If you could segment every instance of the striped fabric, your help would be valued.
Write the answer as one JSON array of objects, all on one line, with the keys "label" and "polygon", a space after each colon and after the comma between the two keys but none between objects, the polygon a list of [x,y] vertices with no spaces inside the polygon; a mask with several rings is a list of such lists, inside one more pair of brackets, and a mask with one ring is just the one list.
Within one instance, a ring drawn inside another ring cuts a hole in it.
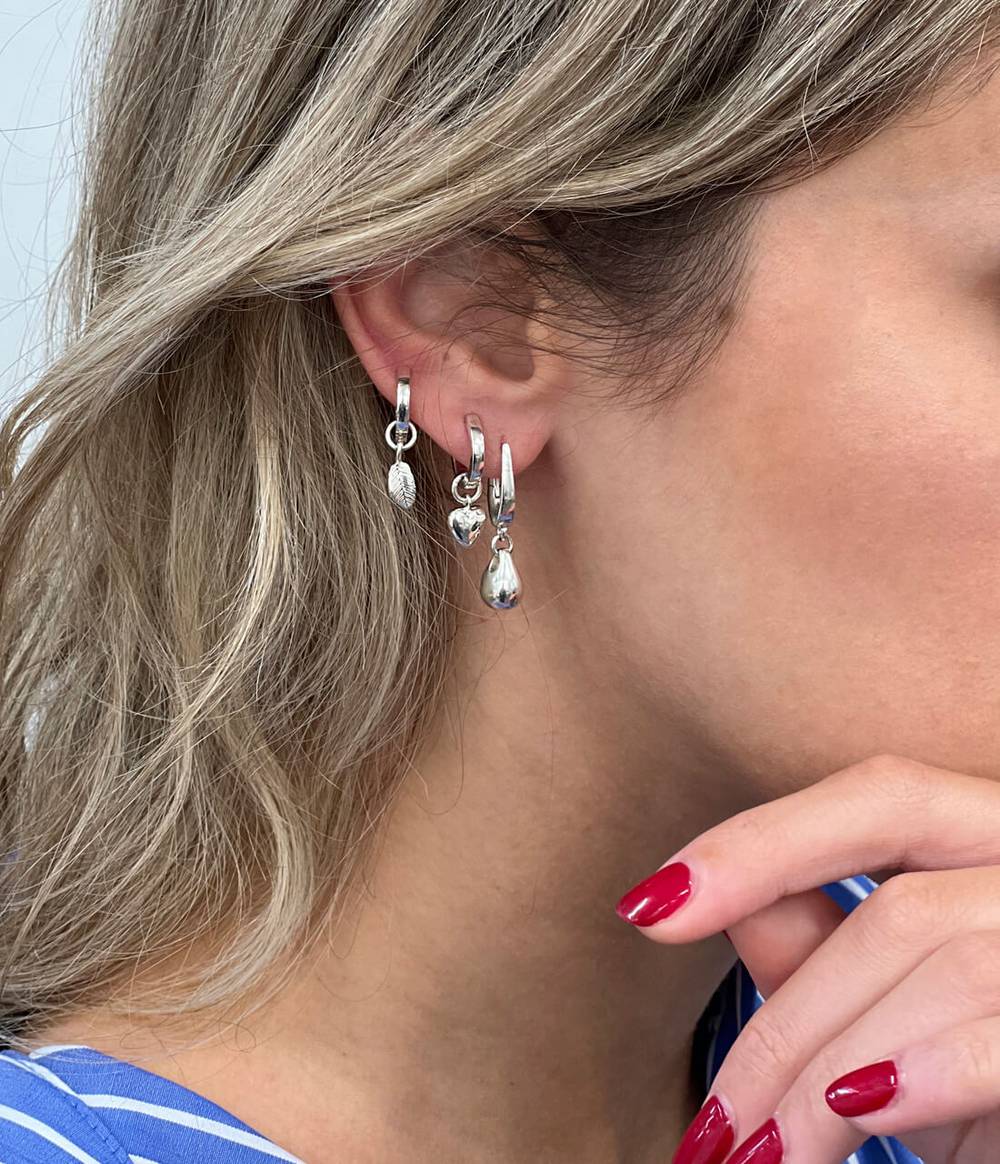
[{"label": "striped fabric", "polygon": [[0,1164],[257,1164],[304,1163],[282,1149],[221,1108],[176,1083],[81,1045],[41,1047],[27,1055],[9,1050],[0,1054]]},{"label": "striped fabric", "polygon": [[[218,1106],[178,1084],[85,1046],[44,1046],[27,1055],[10,1050],[0,1053],[0,1164],[250,1164],[303,1163]],[[743,1025],[764,1001],[742,963],[738,961],[717,989],[701,1017],[695,1033],[692,1068],[705,1097],[718,1070]],[[920,1160],[892,1137],[871,1137],[844,1164],[921,1164]],[[877,886],[869,877],[857,876],[823,886],[824,890],[848,912]]]},{"label": "striped fabric", "polygon": [[[703,1089],[701,1099],[705,1098],[725,1056],[748,1019],[765,1002],[743,963],[738,960],[732,970],[719,986],[702,1015],[695,1033],[692,1067],[695,1079],[699,1080]],[[892,1137],[871,1136],[844,1164],[922,1164],[921,1159]],[[877,883],[864,874],[822,885],[822,889],[846,912],[850,912],[877,887]]]}]

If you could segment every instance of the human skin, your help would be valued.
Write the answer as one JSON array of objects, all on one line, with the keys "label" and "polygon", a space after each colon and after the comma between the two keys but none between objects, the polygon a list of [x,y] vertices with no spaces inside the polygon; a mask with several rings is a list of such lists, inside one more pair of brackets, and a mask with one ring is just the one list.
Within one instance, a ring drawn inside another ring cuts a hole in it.
[{"label": "human skin", "polygon": [[[1000,694],[1000,309],[1000,83],[992,81],[962,105],[912,114],[833,166],[762,200],[751,231],[745,294],[720,350],[666,406],[623,408],[629,384],[594,380],[557,349],[571,338],[492,316],[509,340],[472,328],[448,346],[447,320],[479,295],[471,277],[488,256],[451,248],[361,288],[333,287],[331,304],[377,388],[392,401],[397,373],[410,372],[414,424],[461,463],[467,459],[464,413],[477,411],[487,432],[487,472],[496,472],[499,434],[511,442],[518,486],[513,550],[527,590],[517,610],[494,616],[478,604],[477,579],[484,555],[469,552],[454,591],[464,613],[445,716],[408,772],[367,889],[334,935],[282,994],[233,1033],[189,1049],[166,1032],[95,1009],[37,1034],[37,1041],[86,1041],[196,1088],[308,1161],[522,1160],[662,1164],[698,1107],[686,1076],[693,1024],[735,956],[719,925],[691,941],[645,943],[613,913],[622,891],[702,832],[747,809],[781,799],[852,764],[886,753],[990,782],[1000,777],[994,720]],[[813,895],[806,910],[779,898],[754,924],[731,917],[740,954],[765,977],[753,933],[779,921],[783,973],[798,965],[837,925],[836,906]],[[747,1102],[755,1114],[781,1099],[769,1092]],[[447,490],[449,481],[418,481],[418,488]],[[920,828],[936,829],[932,804]]]},{"label": "human skin", "polygon": [[[986,1164],[995,1159],[1000,1122],[1000,852],[1000,784],[884,754],[848,767],[807,788],[737,814],[694,839],[619,901],[618,913],[657,943],[691,942],[728,929],[765,1000],[729,1050],[702,1108],[678,1148],[677,1164],[842,1164],[870,1135],[895,1136],[927,1164]],[[900,868],[839,923],[830,921],[826,897],[815,887],[865,867],[891,864]],[[781,938],[789,926],[802,933],[813,924],[813,949],[790,954]]]}]

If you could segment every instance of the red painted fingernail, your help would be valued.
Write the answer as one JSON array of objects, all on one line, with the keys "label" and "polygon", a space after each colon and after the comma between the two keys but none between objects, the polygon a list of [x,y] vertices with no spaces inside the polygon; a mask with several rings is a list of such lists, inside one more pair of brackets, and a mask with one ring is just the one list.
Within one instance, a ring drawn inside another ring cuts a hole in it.
[{"label": "red painted fingernail", "polygon": [[730,1158],[727,1164],[779,1164],[783,1155],[783,1147],[776,1121],[771,1117],[742,1142]]},{"label": "red painted fingernail", "polygon": [[682,862],[675,862],[661,868],[628,891],[616,905],[616,910],[621,917],[638,926],[647,927],[671,915],[689,898],[691,890],[691,881],[689,867]]},{"label": "red painted fingernail", "polygon": [[848,1117],[866,1114],[886,1106],[896,1093],[899,1081],[893,1060],[882,1060],[847,1073],[832,1082],[825,1092],[826,1101],[833,1111],[839,1115]]},{"label": "red painted fingernail", "polygon": [[721,1164],[733,1145],[734,1131],[723,1106],[717,1096],[712,1096],[705,1103],[686,1131],[672,1159],[671,1164]]}]

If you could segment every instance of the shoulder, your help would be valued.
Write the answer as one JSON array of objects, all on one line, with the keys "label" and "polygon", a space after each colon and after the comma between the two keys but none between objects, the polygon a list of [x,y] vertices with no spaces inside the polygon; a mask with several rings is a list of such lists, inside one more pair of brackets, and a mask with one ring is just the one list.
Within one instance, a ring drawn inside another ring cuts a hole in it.
[{"label": "shoulder", "polygon": [[129,1156],[87,1105],[57,1076],[31,1057],[12,1051],[0,1052],[0,1156],[6,1164],[46,1164],[75,1159],[86,1164],[131,1164]]}]

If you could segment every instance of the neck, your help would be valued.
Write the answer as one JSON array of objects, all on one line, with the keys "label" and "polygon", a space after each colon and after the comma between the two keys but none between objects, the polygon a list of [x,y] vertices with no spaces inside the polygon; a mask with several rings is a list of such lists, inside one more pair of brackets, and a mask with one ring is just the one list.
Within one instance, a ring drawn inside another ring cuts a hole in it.
[{"label": "neck", "polygon": [[394,1163],[430,1159],[577,1161],[581,1164],[644,1164],[665,1159],[698,1107],[688,1068],[694,1023],[735,957],[724,935],[683,946],[654,946],[614,913],[616,899],[695,834],[738,809],[735,784],[661,705],[643,704],[612,649],[567,634],[552,603],[534,612],[468,617],[458,648],[459,691],[402,786],[383,831],[371,876],[333,933],[278,997],[228,1035],[184,1049],[97,1011],[68,1020],[33,1041],[82,1041],[198,1090],[308,1162],[339,1157]]}]

